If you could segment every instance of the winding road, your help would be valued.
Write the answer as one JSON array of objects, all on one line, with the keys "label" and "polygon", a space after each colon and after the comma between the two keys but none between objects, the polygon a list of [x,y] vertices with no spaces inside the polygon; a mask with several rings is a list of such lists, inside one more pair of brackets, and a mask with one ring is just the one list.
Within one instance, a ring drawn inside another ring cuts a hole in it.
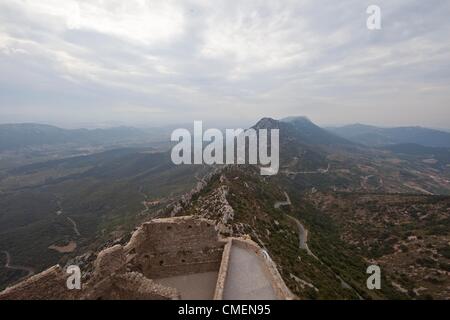
[{"label": "winding road", "polygon": [[66,217],[69,222],[73,225],[73,229],[77,236],[81,236],[81,235],[78,228],[77,224],[72,218],[68,217]]},{"label": "winding road", "polygon": [[305,171],[295,172],[287,170],[283,172],[289,176],[294,176],[294,177],[300,174],[307,174],[305,175],[312,174],[326,174],[330,172],[331,166],[329,163],[326,169],[320,169],[312,171]]},{"label": "winding road", "polygon": [[[79,231],[77,223],[71,218],[70,217],[66,215],[66,219],[72,224],[74,233],[78,236],[82,236],[81,235]],[[62,207],[61,202],[60,200],[57,200],[58,209],[59,209],[56,213],[57,216],[63,215],[64,213],[64,211]]]},{"label": "winding road", "polygon": [[14,265],[11,264],[11,257],[9,252],[7,251],[2,251],[6,256],[6,263],[4,267],[11,270],[17,270],[24,271],[28,273],[25,277],[27,277],[32,276],[35,272],[33,268],[24,266]]},{"label": "winding road", "polygon": [[297,224],[299,235],[299,246],[301,249],[306,250],[309,255],[320,261],[320,260],[310,249],[307,242],[308,240],[308,231],[301,222],[297,219],[289,215],[287,215],[287,217]]},{"label": "winding road", "polygon": [[[327,265],[314,254],[310,249],[308,245],[308,231],[305,227],[299,220],[292,216],[286,214],[287,217],[294,222],[295,222],[298,228],[299,236],[299,248],[307,251],[308,255],[312,256],[314,258],[332,272],[335,276],[341,283],[341,286],[346,289],[352,290],[357,295],[360,300],[363,300],[362,296],[331,268]],[[292,205],[288,194],[285,191],[286,200],[282,201],[276,202],[274,206],[277,210],[284,206]]]}]

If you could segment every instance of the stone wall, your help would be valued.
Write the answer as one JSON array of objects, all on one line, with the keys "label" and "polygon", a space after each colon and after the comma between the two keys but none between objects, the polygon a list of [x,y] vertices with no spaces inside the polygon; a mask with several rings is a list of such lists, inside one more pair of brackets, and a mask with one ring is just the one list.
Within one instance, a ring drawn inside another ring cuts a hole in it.
[{"label": "stone wall", "polygon": [[161,219],[157,219],[144,224],[136,231],[125,249],[130,259],[128,266],[132,266],[132,271],[137,271],[149,278],[155,279],[189,274],[206,272],[219,270],[223,251],[226,241],[219,240],[217,232],[213,223],[208,220],[189,217],[176,217],[178,218]]},{"label": "stone wall", "polygon": [[179,300],[179,294],[177,290],[173,288],[167,288],[156,283],[152,280],[145,277],[141,274],[136,272],[128,272],[121,274],[115,274],[102,280],[94,285],[91,289],[87,291],[83,297],[83,299],[90,300]]},{"label": "stone wall", "polygon": [[0,292],[0,300],[62,300],[60,299],[68,300],[79,299],[81,295],[80,291],[71,291],[67,289],[66,283],[68,276],[60,266],[58,265],[50,268],[43,272],[33,276],[23,281],[12,287],[8,288],[2,292]]},{"label": "stone wall", "polygon": [[232,238],[229,238],[226,245],[225,246],[222,257],[221,265],[219,270],[217,283],[216,286],[214,296],[214,300],[222,300],[223,298],[223,294],[226,281],[228,273],[230,254],[232,243]]},{"label": "stone wall", "polygon": [[59,266],[55,266],[20,283],[0,293],[0,300],[59,300],[86,299],[90,300],[103,299],[107,300],[116,299],[126,300],[131,299],[143,299],[148,300],[159,299],[170,300],[179,299],[180,295],[177,288],[170,288],[161,285],[152,280],[169,277],[214,271],[219,272],[215,295],[215,299],[221,299],[227,278],[228,265],[231,246],[242,246],[256,253],[264,265],[277,296],[282,299],[291,299],[292,295],[285,285],[278,272],[275,265],[265,251],[255,243],[247,239],[233,238],[221,239],[213,221],[194,217],[177,217],[165,219],[157,219],[142,225],[136,230],[126,246],[118,245],[103,250],[97,255],[90,280],[82,285],[82,290],[68,290],[66,284],[68,274]]}]

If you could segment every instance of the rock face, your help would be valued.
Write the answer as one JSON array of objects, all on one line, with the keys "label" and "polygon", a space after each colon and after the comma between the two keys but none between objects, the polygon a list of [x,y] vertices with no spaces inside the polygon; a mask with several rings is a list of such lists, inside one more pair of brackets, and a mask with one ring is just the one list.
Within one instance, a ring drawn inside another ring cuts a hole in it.
[{"label": "rock face", "polygon": [[172,206],[169,216],[174,217],[183,211],[183,208],[190,204],[193,197],[197,195],[207,186],[209,181],[217,174],[220,172],[221,168],[220,166],[214,169],[213,169],[207,174],[201,178],[196,177],[199,181],[193,189],[181,196],[180,200]]},{"label": "rock face", "polygon": [[[216,228],[221,235],[226,236],[233,236],[232,222],[234,218],[234,209],[230,205],[227,199],[227,196],[229,191],[227,186],[223,185],[215,190],[208,196],[200,199],[199,206],[195,209],[198,216],[216,221]],[[225,179],[222,175],[221,179]]]},{"label": "rock face", "polygon": [[[147,300],[160,299],[171,300],[180,299],[180,292],[175,288],[167,287],[157,283],[153,280],[171,277],[186,276],[211,272],[223,272],[227,269],[224,265],[228,263],[228,259],[224,259],[224,247],[230,244],[231,239],[221,238],[213,221],[202,218],[189,216],[154,220],[143,224],[135,231],[130,240],[125,246],[119,244],[101,251],[94,262],[94,270],[88,271],[92,274],[84,284],[86,277],[82,277],[82,290],[68,290],[66,283],[69,276],[61,266],[55,266],[20,283],[0,293],[0,300],[21,300],[32,299],[57,300],[86,299],[90,300],[107,299],[136,300],[143,299]],[[274,288],[284,283],[277,273],[271,272],[275,276],[271,277]],[[280,298],[290,298],[289,294],[281,293]],[[222,280],[221,286],[226,275],[219,275]]]}]

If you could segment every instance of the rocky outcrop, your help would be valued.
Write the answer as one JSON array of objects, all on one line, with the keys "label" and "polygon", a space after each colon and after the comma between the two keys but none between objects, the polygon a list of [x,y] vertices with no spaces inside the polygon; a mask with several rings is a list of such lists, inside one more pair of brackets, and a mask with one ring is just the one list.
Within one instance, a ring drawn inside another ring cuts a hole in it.
[{"label": "rocky outcrop", "polygon": [[195,214],[200,217],[208,219],[214,220],[216,224],[216,228],[221,235],[226,236],[232,236],[233,234],[232,222],[233,222],[235,212],[227,200],[227,196],[229,191],[227,185],[222,185],[205,197],[200,198],[196,207],[195,208]]},{"label": "rocky outcrop", "polygon": [[223,166],[218,166],[211,170],[203,177],[201,179],[197,177],[198,182],[190,191],[186,193],[181,196],[179,201],[172,205],[172,208],[169,215],[170,217],[174,217],[184,210],[183,209],[190,204],[193,197],[201,193],[215,175],[217,175],[223,168]]}]

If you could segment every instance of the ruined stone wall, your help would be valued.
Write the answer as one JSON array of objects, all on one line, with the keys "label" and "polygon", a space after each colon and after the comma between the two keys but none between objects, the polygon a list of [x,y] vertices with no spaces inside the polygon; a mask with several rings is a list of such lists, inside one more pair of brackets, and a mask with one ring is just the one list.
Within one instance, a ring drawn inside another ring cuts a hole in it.
[{"label": "ruined stone wall", "polygon": [[125,249],[130,259],[128,265],[135,271],[141,272],[146,277],[153,279],[189,274],[213,271],[219,271],[223,251],[226,241],[219,240],[217,232],[213,223],[207,220],[190,217],[177,217],[166,219],[157,219],[142,225],[135,233]]},{"label": "ruined stone wall", "polygon": [[223,252],[221,264],[218,275],[218,278],[213,299],[216,300],[222,300],[226,281],[228,273],[228,270],[231,250],[232,242],[232,238],[229,238],[225,247]]},{"label": "ruined stone wall", "polygon": [[81,293],[78,291],[72,291],[67,289],[66,283],[68,275],[63,271],[61,267],[57,265],[41,273],[27,279],[12,287],[8,288],[2,292],[0,292],[0,300],[68,300],[79,299]]},{"label": "ruined stone wall", "polygon": [[157,219],[142,225],[134,233],[128,244],[124,248],[121,244],[107,248],[99,253],[94,263],[94,268],[91,279],[86,283],[82,283],[82,290],[67,290],[66,283],[68,275],[60,266],[55,266],[20,283],[0,293],[0,300],[57,300],[86,299],[90,300],[103,299],[143,299],[147,300],[160,299],[179,299],[180,295],[177,289],[163,286],[151,280],[175,276],[214,271],[219,273],[215,295],[215,299],[222,299],[224,286],[227,280],[228,267],[230,255],[230,247],[236,245],[254,251],[263,263],[273,287],[278,297],[282,299],[292,299],[292,295],[284,283],[275,265],[266,252],[251,240],[238,238],[220,239],[214,221],[192,217],[178,217],[166,219]]},{"label": "ruined stone wall", "polygon": [[121,274],[115,274],[95,284],[91,289],[87,291],[83,298],[87,300],[179,300],[179,294],[177,289],[165,287],[156,283],[152,280],[145,277],[141,274],[136,272],[128,272]]}]

